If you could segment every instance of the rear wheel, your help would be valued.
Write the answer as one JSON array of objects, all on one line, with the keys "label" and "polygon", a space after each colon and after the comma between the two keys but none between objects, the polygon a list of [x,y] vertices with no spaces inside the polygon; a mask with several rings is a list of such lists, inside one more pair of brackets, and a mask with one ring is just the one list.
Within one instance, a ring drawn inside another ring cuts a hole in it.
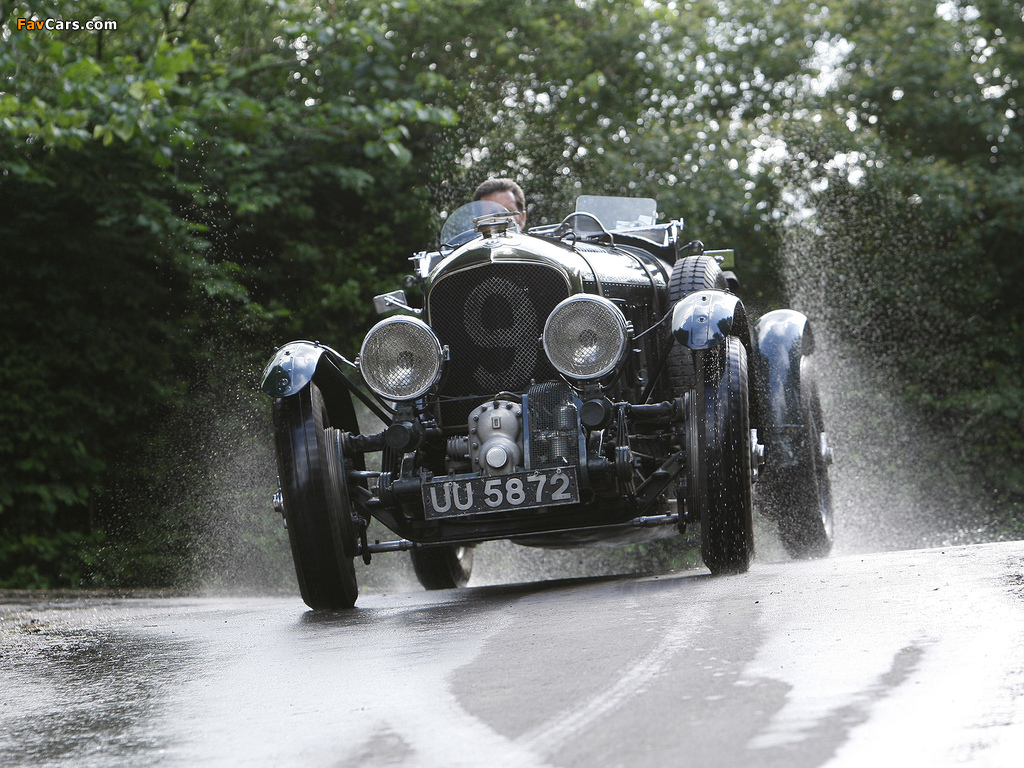
[{"label": "rear wheel", "polygon": [[471,575],[474,555],[473,548],[468,546],[446,545],[447,546],[411,550],[410,554],[416,575],[422,586],[428,590],[449,589],[463,587],[467,584]]},{"label": "rear wheel", "polygon": [[322,395],[316,384],[312,382],[297,394],[274,400],[273,415],[275,440],[285,515],[297,578],[304,603],[314,609],[346,609],[354,606],[358,592],[353,562],[356,538],[344,475],[344,458],[340,431],[331,427]]},{"label": "rear wheel", "polygon": [[765,514],[778,522],[780,538],[788,553],[795,558],[813,558],[827,556],[831,550],[833,539],[833,516],[831,490],[828,468],[831,460],[815,376],[809,359],[805,355],[800,362],[800,409],[802,416],[795,453],[797,459],[788,466],[772,469],[758,483],[759,503]]},{"label": "rear wheel", "polygon": [[701,547],[703,560],[713,574],[747,572],[753,553],[751,443],[747,361],[745,348],[737,337],[728,337],[724,345],[708,352],[705,357],[705,378],[704,439],[699,449],[706,485],[707,502],[701,516]]}]

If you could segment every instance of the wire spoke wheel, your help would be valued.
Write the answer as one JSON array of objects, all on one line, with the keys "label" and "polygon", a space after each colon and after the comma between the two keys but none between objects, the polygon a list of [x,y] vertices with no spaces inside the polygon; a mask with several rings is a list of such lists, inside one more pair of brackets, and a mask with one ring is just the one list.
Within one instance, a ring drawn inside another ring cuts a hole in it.
[{"label": "wire spoke wheel", "polygon": [[314,382],[296,394],[275,400],[273,410],[274,433],[285,515],[297,578],[303,600],[310,608],[332,610],[353,608],[358,592],[353,560],[356,538],[344,475],[344,459],[340,431],[331,427],[321,392]]}]

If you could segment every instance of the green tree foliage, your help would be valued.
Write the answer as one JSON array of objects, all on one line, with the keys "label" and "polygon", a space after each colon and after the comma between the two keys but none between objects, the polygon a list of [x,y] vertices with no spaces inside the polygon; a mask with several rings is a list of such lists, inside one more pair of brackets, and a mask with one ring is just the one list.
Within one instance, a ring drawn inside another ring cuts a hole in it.
[{"label": "green tree foliage", "polygon": [[787,178],[801,208],[817,212],[806,222],[798,270],[820,276],[813,288],[819,313],[830,320],[835,336],[856,344],[875,365],[896,372],[896,388],[960,443],[959,447],[1003,505],[1024,502],[1024,310],[1018,298],[1024,271],[1018,245],[1024,217],[1022,146],[1024,142],[1024,98],[1020,76],[1024,68],[1024,4],[1002,0],[932,5],[903,0],[886,4],[847,2],[834,7],[825,24],[831,45],[831,88],[805,98],[807,126],[787,131],[791,147]]},{"label": "green tree foliage", "polygon": [[[107,533],[156,553],[155,560],[173,561],[187,543],[188,523],[167,524],[162,508],[182,484],[181,445],[158,450],[153,443],[176,422],[195,423],[210,393],[251,385],[255,354],[262,356],[273,338],[314,331],[347,340],[352,325],[365,323],[367,303],[383,274],[390,278],[427,230],[419,168],[411,161],[427,142],[428,129],[452,119],[447,110],[424,107],[401,83],[388,84],[388,65],[367,56],[380,34],[371,19],[287,3],[230,2],[26,2],[6,4],[0,60],[0,138],[3,259],[0,289],[9,311],[1,328],[5,361],[0,374],[7,398],[2,412],[0,522],[6,545],[0,553],[0,583],[75,582],[92,569],[95,577],[166,581],[176,575],[168,564],[107,575],[81,561],[83,536],[98,548]],[[117,32],[19,30],[17,19],[93,19],[117,20]],[[397,217],[390,215],[396,193],[410,203]]]},{"label": "green tree foliage", "polygon": [[434,158],[432,192],[443,208],[463,201],[483,176],[509,174],[525,186],[533,224],[561,220],[579,194],[625,194],[657,198],[662,215],[686,219],[690,233],[712,245],[736,247],[753,295],[764,303],[778,299],[779,288],[768,256],[778,246],[771,225],[774,189],[747,162],[761,133],[760,120],[788,98],[788,83],[801,73],[814,37],[804,34],[804,12],[781,9],[768,13],[778,27],[770,38],[756,30],[766,20],[763,3],[648,3],[641,0],[542,0],[508,4],[492,0],[438,0],[390,6],[382,21],[404,47],[400,70],[412,73],[437,103],[456,105],[459,121],[444,131]]},{"label": "green tree foliage", "polygon": [[[868,337],[873,354],[899,372],[915,402],[960,431],[970,458],[987,467],[995,487],[1021,494],[1022,310],[1014,300],[1024,267],[1014,251],[1021,225],[1021,3],[1008,0],[812,4],[783,0],[526,0],[514,3],[491,0],[15,0],[0,5],[0,188],[0,296],[7,311],[0,327],[0,387],[0,584],[173,583],[204,533],[210,492],[238,462],[209,448],[213,430],[234,435],[232,450],[250,450],[252,432],[239,414],[259,411],[252,385],[269,348],[291,337],[321,338],[351,355],[371,320],[369,296],[394,287],[411,253],[434,241],[437,214],[454,209],[486,175],[511,175],[526,186],[532,224],[561,219],[581,192],[652,196],[665,216],[686,218],[688,233],[714,247],[736,247],[751,303],[765,309],[781,299],[777,253],[791,251],[795,231],[819,261],[790,262],[789,276],[814,277],[820,312],[837,336]],[[116,20],[117,30],[19,29],[18,19]]]}]

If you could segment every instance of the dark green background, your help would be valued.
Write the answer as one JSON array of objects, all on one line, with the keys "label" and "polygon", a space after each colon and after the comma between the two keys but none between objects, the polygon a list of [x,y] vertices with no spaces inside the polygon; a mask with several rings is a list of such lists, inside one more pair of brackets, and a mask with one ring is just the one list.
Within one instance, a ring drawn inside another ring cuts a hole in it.
[{"label": "dark green background", "polygon": [[[559,220],[580,193],[650,196],[710,247],[735,247],[747,303],[760,311],[789,302],[809,312],[832,347],[866,368],[922,422],[954,442],[936,466],[971,473],[995,533],[1019,531],[1024,433],[1021,230],[1024,225],[1022,4],[996,0],[936,7],[915,0],[646,3],[636,0],[413,0],[390,2],[91,0],[63,2],[0,3],[0,351],[0,587],[189,585],[201,560],[259,563],[281,552],[280,523],[262,512],[275,472],[266,459],[266,404],[254,388],[272,347],[290,338],[319,338],[351,355],[369,324],[371,295],[396,287],[411,254],[433,242],[440,213],[459,205],[487,175],[513,175],[527,188],[531,224]],[[119,29],[102,33],[17,31],[16,18],[116,19]],[[219,504],[248,510],[260,523],[216,528]]]}]

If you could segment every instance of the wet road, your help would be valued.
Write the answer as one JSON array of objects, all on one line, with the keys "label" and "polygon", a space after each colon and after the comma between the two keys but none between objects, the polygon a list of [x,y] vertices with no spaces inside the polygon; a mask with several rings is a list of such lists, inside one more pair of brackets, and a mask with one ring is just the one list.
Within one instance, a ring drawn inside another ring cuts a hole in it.
[{"label": "wet road", "polygon": [[447,592],[364,595],[353,613],[324,615],[307,612],[297,598],[50,599],[41,602],[9,597],[0,604],[0,765],[7,766],[536,766],[1018,766],[1024,751],[1024,542],[845,557],[816,562],[756,564],[747,575],[713,579],[699,571],[652,577],[621,577],[533,583]]}]

